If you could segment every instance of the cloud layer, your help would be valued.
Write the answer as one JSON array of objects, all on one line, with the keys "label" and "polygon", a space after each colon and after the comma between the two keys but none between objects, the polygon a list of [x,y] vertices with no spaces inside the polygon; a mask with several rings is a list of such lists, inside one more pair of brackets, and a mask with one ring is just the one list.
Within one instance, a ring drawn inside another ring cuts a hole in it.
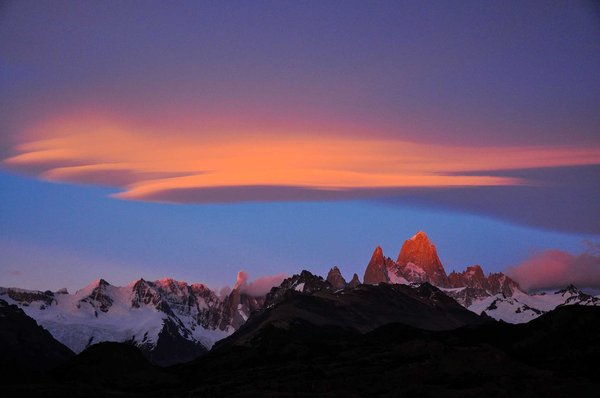
[{"label": "cloud layer", "polygon": [[580,288],[600,288],[600,255],[596,247],[595,252],[591,250],[587,252],[577,255],[558,250],[550,250],[539,253],[533,256],[517,266],[507,269],[507,274],[518,282],[522,288],[529,290],[552,289],[564,287],[569,284],[573,284]]}]

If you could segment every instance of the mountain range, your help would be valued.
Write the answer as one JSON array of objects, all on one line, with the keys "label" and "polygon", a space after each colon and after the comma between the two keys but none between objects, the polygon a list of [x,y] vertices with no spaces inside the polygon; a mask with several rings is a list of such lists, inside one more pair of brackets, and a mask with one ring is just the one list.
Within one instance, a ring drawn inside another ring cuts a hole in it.
[{"label": "mountain range", "polygon": [[596,362],[600,351],[600,308],[593,306],[569,305],[556,308],[527,323],[510,324],[467,310],[438,288],[426,282],[419,285],[379,284],[335,289],[323,278],[304,271],[287,279],[267,295],[263,307],[251,313],[249,319],[232,334],[216,343],[210,351],[189,362],[165,368],[153,365],[135,344],[110,342],[92,344],[77,355],[61,344],[16,306],[0,301],[0,381],[7,396],[144,397],[188,396],[193,397],[281,397],[370,397],[374,396],[481,397],[595,396],[599,388],[600,372]]},{"label": "mountain range", "polygon": [[[594,306],[600,305],[600,298],[585,294],[572,285],[557,291],[528,294],[520,289],[517,283],[502,273],[485,274],[479,265],[469,266],[464,272],[447,274],[432,243],[423,231],[405,241],[396,260],[384,256],[381,247],[376,248],[365,270],[362,285],[356,273],[347,283],[338,267],[333,267],[325,279],[306,271],[285,280],[264,296],[252,296],[238,284],[223,298],[203,284],[191,284],[170,279],[155,281],[137,280],[124,287],[113,286],[101,278],[72,294],[64,290],[43,292],[12,288],[0,288],[0,300],[17,306],[51,334],[54,338],[77,354],[97,343],[107,341],[126,342],[139,348],[152,363],[165,366],[189,361],[207,352],[218,341],[238,330],[237,339],[257,332],[262,326],[288,322],[290,316],[297,317],[300,312],[310,324],[340,327],[363,333],[388,323],[399,322],[419,329],[436,330],[450,329],[472,323],[477,314],[512,323],[528,322],[557,307],[576,304]],[[289,307],[286,311],[272,312],[271,308],[283,301]],[[371,295],[378,295],[376,312],[373,309]],[[258,313],[250,323],[251,313]]]}]

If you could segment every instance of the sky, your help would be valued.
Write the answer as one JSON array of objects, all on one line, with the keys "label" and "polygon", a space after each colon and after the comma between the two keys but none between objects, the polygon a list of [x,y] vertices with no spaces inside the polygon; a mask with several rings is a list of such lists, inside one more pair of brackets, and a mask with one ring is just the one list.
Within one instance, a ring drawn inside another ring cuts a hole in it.
[{"label": "sky", "polygon": [[5,1],[0,3],[0,253],[0,285],[39,289],[80,288],[99,276],[118,286],[140,277],[151,279],[171,277],[218,287],[235,284],[237,271],[244,270],[250,280],[270,275],[293,274],[305,268],[322,275],[337,264],[346,278],[363,273],[374,247],[381,244],[386,255],[395,258],[403,242],[421,229],[431,237],[448,272],[480,263],[487,272],[510,270],[524,285],[540,287],[540,274],[548,287],[571,281],[569,269],[577,269],[577,282],[600,285],[600,200],[600,6],[586,1],[463,1],[450,4],[442,1],[312,1],[144,2]]}]

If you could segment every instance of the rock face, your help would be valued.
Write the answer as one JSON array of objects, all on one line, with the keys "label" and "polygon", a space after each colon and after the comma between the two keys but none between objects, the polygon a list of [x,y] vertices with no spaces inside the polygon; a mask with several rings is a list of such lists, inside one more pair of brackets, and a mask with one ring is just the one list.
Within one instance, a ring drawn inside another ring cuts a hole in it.
[{"label": "rock face", "polygon": [[388,283],[399,284],[423,283],[427,282],[442,289],[462,305],[468,307],[477,301],[498,294],[512,296],[515,292],[520,291],[517,283],[502,273],[492,273],[486,277],[480,265],[468,266],[465,271],[459,273],[453,272],[447,275],[435,247],[424,232],[420,231],[409,240],[405,241],[395,262],[383,255],[381,248],[377,247],[366,269],[364,282],[368,284]]},{"label": "rock face", "polygon": [[348,287],[353,288],[354,288],[361,284],[358,276],[355,272],[351,280],[348,284]]},{"label": "rock face", "polygon": [[461,287],[470,287],[475,288],[486,289],[488,284],[482,269],[480,265],[474,265],[466,268],[466,270],[461,273],[452,272],[448,277],[449,282],[448,287],[452,288]]},{"label": "rock face", "polygon": [[518,283],[502,273],[492,273],[488,275],[487,281],[488,285],[488,290],[496,294],[500,293],[505,295],[510,296],[514,293],[520,290]]},{"label": "rock face", "polygon": [[270,292],[266,295],[264,307],[270,307],[290,297],[301,294],[309,295],[321,291],[329,291],[333,290],[332,285],[321,277],[317,276],[304,269],[301,273],[286,279],[277,287],[273,287]]},{"label": "rock face", "polygon": [[449,282],[447,287],[452,288],[468,287],[475,289],[480,289],[488,291],[493,294],[497,294],[501,293],[510,296],[518,289],[518,284],[507,276],[501,273],[493,273],[486,277],[483,272],[482,268],[478,265],[466,267],[466,270],[460,273],[452,272],[448,277]]},{"label": "rock face", "polygon": [[449,290],[448,294],[467,307],[471,306],[475,301],[494,295],[501,294],[507,297],[511,297],[515,292],[519,291],[519,287],[517,283],[502,273],[493,273],[485,276],[480,265],[466,267],[466,270],[460,273],[452,272],[448,277],[448,287],[452,289],[463,288],[460,290]]},{"label": "rock face", "polygon": [[448,278],[437,253],[436,247],[432,243],[424,232],[420,231],[410,239],[405,241],[402,247],[396,262],[397,268],[397,273],[406,279],[411,282],[428,282],[436,286],[443,287],[447,287],[448,283]]},{"label": "rock face", "polygon": [[347,285],[347,284],[340,271],[338,267],[336,266],[335,266],[329,270],[326,280],[326,281],[330,283],[332,287],[336,290],[344,289]]},{"label": "rock face", "polygon": [[222,330],[229,328],[237,329],[245,323],[251,313],[252,312],[262,307],[265,299],[264,297],[255,297],[241,291],[240,287],[235,287],[225,299],[223,303],[223,309],[221,312],[221,320],[218,327]]},{"label": "rock face", "polygon": [[389,279],[387,270],[388,266],[392,263],[392,260],[384,257],[383,253],[382,248],[378,246],[373,253],[369,263],[365,271],[363,282],[366,284],[372,284],[385,283],[389,282]]},{"label": "rock face", "polygon": [[105,313],[109,310],[113,303],[113,300],[108,291],[111,286],[108,282],[103,279],[99,279],[96,284],[96,285],[88,296],[82,299],[81,301],[89,304],[96,310],[95,315],[97,318],[97,310]]}]

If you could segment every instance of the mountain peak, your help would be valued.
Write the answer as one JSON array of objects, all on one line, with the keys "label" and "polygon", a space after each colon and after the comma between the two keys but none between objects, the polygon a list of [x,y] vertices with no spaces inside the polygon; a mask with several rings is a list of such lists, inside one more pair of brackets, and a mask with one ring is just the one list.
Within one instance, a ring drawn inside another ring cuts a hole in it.
[{"label": "mountain peak", "polygon": [[469,277],[473,278],[477,278],[481,279],[485,278],[485,276],[482,267],[479,265],[475,265],[471,266],[468,266],[465,271],[464,274]]},{"label": "mountain peak", "polygon": [[313,274],[309,271],[303,269],[301,272],[283,280],[281,284],[272,288],[265,298],[264,306],[267,307],[280,301],[289,295],[302,294],[311,294],[318,291],[325,290],[330,290],[332,286],[329,281],[325,281],[322,277]]},{"label": "mountain peak", "polygon": [[391,262],[391,260],[387,261],[380,246],[377,246],[365,271],[363,280],[365,284],[377,284],[383,282],[388,282],[389,280],[386,266],[388,262]]},{"label": "mountain peak", "polygon": [[354,273],[352,278],[348,285],[350,288],[354,288],[361,284],[358,276],[356,273]]},{"label": "mountain peak", "polygon": [[346,286],[346,282],[337,266],[333,266],[335,267],[331,268],[327,276],[326,281],[330,283],[334,289],[338,290],[340,289],[344,289]]},{"label": "mountain peak", "polygon": [[426,233],[423,231],[418,231],[414,236],[409,239],[412,241],[425,241],[430,243],[430,240]]},{"label": "mountain peak", "polygon": [[562,289],[556,292],[556,294],[560,294],[565,295],[563,294],[570,293],[576,295],[577,295],[582,292],[575,286],[576,285],[570,284],[569,285]]},{"label": "mountain peak", "polygon": [[409,270],[413,275],[417,275],[421,273],[423,279],[416,282],[422,282],[427,281],[437,286],[445,287],[448,283],[447,276],[437,253],[436,247],[431,242],[428,237],[423,231],[419,231],[410,239],[405,241],[398,256],[397,262],[400,267]]},{"label": "mountain peak", "polygon": [[379,246],[377,246],[374,251],[371,258],[371,261],[376,260],[376,261],[380,259],[383,260],[384,256],[383,255],[383,251],[381,247]]},{"label": "mountain peak", "polygon": [[111,286],[107,281],[101,278],[98,278],[93,281],[84,287],[80,289],[76,292],[76,295],[80,297],[86,297],[90,295],[97,289],[103,289],[107,287],[107,286]]}]

